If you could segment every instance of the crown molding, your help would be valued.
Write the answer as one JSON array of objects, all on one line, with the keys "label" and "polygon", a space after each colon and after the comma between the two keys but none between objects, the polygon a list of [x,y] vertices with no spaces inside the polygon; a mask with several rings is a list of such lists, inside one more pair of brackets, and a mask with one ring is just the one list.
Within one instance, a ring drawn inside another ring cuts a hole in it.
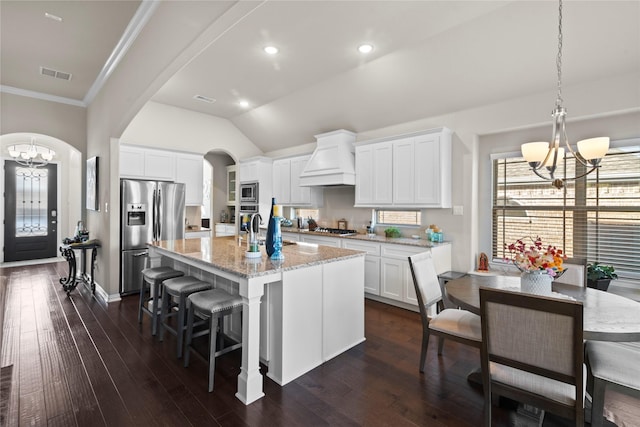
[{"label": "crown molding", "polygon": [[18,88],[4,85],[0,85],[0,93],[6,93],[48,101],[53,102],[86,108],[88,106],[83,101],[64,97],[57,96],[39,92]]},{"label": "crown molding", "polygon": [[83,99],[84,105],[89,105],[100,91],[112,73],[118,65],[160,4],[160,2],[153,0],[143,0],[124,32],[118,43],[107,60],[91,87]]}]

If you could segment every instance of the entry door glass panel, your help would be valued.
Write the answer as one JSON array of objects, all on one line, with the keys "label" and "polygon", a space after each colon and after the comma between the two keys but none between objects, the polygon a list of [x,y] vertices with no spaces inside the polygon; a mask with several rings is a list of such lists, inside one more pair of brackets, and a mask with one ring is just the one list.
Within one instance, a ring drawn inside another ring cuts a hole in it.
[{"label": "entry door glass panel", "polygon": [[16,210],[15,237],[46,236],[48,232],[48,169],[37,169],[18,167],[15,172],[16,176]]}]

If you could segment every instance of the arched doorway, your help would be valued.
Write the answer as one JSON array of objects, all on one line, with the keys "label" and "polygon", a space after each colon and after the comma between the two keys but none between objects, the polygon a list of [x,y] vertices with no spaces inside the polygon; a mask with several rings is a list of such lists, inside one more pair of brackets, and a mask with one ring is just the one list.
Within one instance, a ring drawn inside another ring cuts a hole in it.
[{"label": "arched doorway", "polygon": [[[47,135],[28,133],[13,133],[0,136],[0,154],[2,165],[8,162],[15,165],[8,153],[8,147],[14,144],[29,142],[33,136],[39,145],[43,145],[55,151],[56,155],[50,163],[56,171],[56,176],[53,182],[57,190],[55,200],[47,206],[47,212],[51,215],[51,208],[55,207],[55,233],[51,236],[54,246],[52,257],[57,257],[57,243],[61,241],[63,237],[72,235],[77,221],[82,219],[82,155],[80,151],[63,141]],[[15,211],[6,212],[7,196],[0,207],[0,219],[6,226],[6,220],[15,217]],[[4,227],[0,227],[0,237],[6,250],[1,255],[0,261],[4,262],[14,258],[8,256],[6,231]],[[5,194],[16,191],[15,182],[7,182],[4,172],[0,185],[0,190]],[[31,255],[21,255],[20,259],[43,259],[42,253],[34,253]],[[19,233],[13,232],[12,238]],[[9,209],[16,210],[15,205]],[[11,183],[11,188],[6,187]]]},{"label": "arched doorway", "polygon": [[[205,187],[207,187],[207,178],[210,178],[209,205],[209,212],[204,206],[202,218],[210,220],[210,227],[213,231],[216,223],[226,222],[235,224],[237,217],[237,199],[234,197],[237,191],[237,182],[233,177],[235,174],[234,170],[236,163],[233,157],[223,150],[211,150],[204,155],[205,161],[211,165],[212,171],[210,177],[205,176]],[[207,203],[205,193],[205,204]]]}]

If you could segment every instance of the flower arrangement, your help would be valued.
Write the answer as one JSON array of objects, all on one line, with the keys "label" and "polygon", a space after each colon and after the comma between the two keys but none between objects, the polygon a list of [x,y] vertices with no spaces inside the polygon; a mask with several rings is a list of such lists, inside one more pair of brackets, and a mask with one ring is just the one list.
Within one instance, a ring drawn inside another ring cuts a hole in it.
[{"label": "flower arrangement", "polygon": [[563,271],[563,261],[565,257],[562,250],[550,245],[543,247],[541,238],[538,236],[534,241],[532,238],[533,244],[528,246],[521,238],[507,247],[512,256],[511,260],[516,267],[521,271],[525,272],[540,271],[546,271],[547,274],[553,277],[559,276]]}]

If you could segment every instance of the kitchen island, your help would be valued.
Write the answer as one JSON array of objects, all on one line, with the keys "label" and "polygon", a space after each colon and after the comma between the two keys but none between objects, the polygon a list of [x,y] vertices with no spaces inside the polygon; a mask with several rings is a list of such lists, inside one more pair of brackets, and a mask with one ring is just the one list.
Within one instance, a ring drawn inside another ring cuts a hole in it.
[{"label": "kitchen island", "polygon": [[289,244],[283,247],[284,262],[272,262],[261,246],[262,256],[253,260],[245,257],[245,245],[239,244],[236,237],[222,237],[153,242],[148,247],[153,266],[166,265],[201,278],[209,274],[237,283],[239,292],[243,299],[242,326],[242,358],[236,397],[247,405],[263,396],[263,379],[259,369],[260,358],[268,367],[268,376],[280,385],[284,385],[335,356],[364,341],[364,252],[302,243]]}]

